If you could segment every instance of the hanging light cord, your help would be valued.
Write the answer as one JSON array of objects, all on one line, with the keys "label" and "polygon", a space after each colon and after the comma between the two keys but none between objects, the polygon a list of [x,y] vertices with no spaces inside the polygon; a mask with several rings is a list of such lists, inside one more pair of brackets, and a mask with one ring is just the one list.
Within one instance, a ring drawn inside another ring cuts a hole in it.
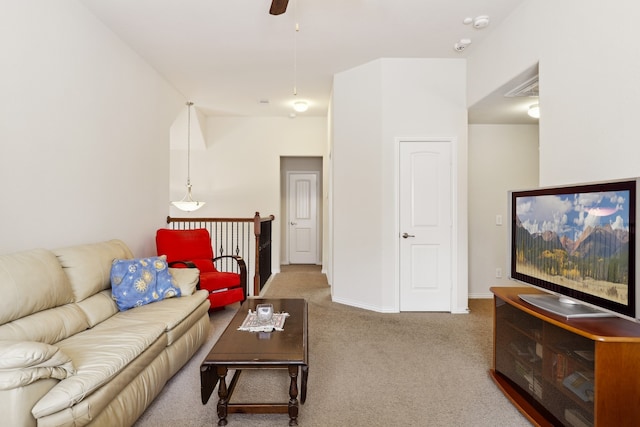
[{"label": "hanging light cord", "polygon": [[193,102],[189,101],[186,104],[188,108],[187,123],[187,192],[181,201],[175,201],[171,202],[175,207],[183,211],[189,212],[194,211],[202,207],[206,203],[204,202],[194,201],[192,197],[192,187],[190,181],[190,144],[191,122],[191,107],[193,106]]},{"label": "hanging light cord", "polygon": [[294,1],[294,18],[295,22],[294,45],[294,78],[293,95],[297,97],[297,41],[299,30],[299,24],[297,21],[297,1]]},{"label": "hanging light cord", "polygon": [[188,156],[187,183],[187,187],[190,194],[191,189],[190,178],[190,132],[191,128],[190,124],[191,108],[193,104],[193,102],[189,101],[185,104],[188,106],[188,113],[187,128],[188,126],[187,135],[188,153],[187,158]]}]

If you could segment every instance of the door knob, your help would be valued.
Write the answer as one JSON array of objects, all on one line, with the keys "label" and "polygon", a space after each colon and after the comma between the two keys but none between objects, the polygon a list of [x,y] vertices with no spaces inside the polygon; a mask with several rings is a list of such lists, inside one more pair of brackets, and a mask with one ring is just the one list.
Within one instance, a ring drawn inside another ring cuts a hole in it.
[{"label": "door knob", "polygon": [[290,225],[294,226],[298,224],[295,222],[290,222]]},{"label": "door knob", "polygon": [[415,235],[411,235],[405,232],[405,233],[402,234],[402,237],[406,239],[407,238],[411,237],[415,237]]}]

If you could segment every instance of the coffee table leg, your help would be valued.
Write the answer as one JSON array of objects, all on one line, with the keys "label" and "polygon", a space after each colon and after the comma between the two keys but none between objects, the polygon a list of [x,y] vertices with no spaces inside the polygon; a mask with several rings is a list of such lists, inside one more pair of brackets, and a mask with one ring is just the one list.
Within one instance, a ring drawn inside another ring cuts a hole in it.
[{"label": "coffee table leg", "polygon": [[304,404],[306,400],[307,383],[308,375],[308,365],[303,365],[301,371],[302,371],[301,382],[301,393],[300,400],[302,404]]},{"label": "coffee table leg", "polygon": [[289,392],[290,396],[288,407],[288,412],[290,417],[289,426],[294,426],[298,425],[297,421],[298,413],[298,401],[297,397],[298,393],[297,381],[298,373],[298,365],[289,365],[288,369],[291,380]]},{"label": "coffee table leg", "polygon": [[219,418],[218,423],[219,426],[223,426],[227,425],[228,395],[228,391],[226,381],[226,376],[228,370],[226,366],[217,366],[216,372],[219,380],[218,391],[219,400],[217,406],[217,413]]}]

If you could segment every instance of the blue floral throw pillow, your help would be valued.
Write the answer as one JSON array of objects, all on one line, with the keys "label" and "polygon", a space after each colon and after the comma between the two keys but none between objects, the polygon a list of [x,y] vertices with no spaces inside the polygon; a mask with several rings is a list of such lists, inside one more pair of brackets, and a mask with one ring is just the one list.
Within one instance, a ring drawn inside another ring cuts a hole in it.
[{"label": "blue floral throw pillow", "polygon": [[179,288],[174,286],[172,277],[169,271],[165,256],[124,260],[113,260],[110,277],[112,289],[112,296],[121,311],[158,301],[166,298],[182,296]]}]

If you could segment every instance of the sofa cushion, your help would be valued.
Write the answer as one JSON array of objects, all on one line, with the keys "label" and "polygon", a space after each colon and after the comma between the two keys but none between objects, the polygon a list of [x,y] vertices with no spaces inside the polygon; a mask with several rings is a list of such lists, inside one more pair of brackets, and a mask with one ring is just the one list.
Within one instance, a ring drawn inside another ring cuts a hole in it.
[{"label": "sofa cushion", "polygon": [[[113,378],[77,403],[70,407],[46,416],[37,419],[37,427],[78,427],[82,426],[103,427],[133,426],[144,410],[162,389],[170,376],[169,372],[170,358],[163,340],[158,340],[142,354],[130,363]],[[35,401],[28,409],[30,417],[32,407],[37,403]],[[138,405],[141,399],[145,402],[142,406]],[[120,404],[113,404],[120,400]]]},{"label": "sofa cushion", "polygon": [[[133,321],[123,317],[113,316],[91,329],[80,333],[58,343],[57,346],[72,359],[76,369],[75,375],[61,381],[39,400],[32,410],[32,414],[37,418],[49,415],[74,405],[119,374],[125,367],[149,348],[160,338],[166,346],[165,324],[161,323]],[[157,349],[158,353],[162,346]]]},{"label": "sofa cushion", "polygon": [[112,265],[111,274],[112,295],[121,311],[181,295],[180,288],[174,287],[173,279],[169,272],[165,256],[135,259],[115,260]]},{"label": "sofa cushion", "polygon": [[55,256],[52,252],[42,249],[33,250],[0,256],[0,282],[1,286],[0,305],[0,325],[33,313],[73,302],[73,294],[69,282]]},{"label": "sofa cushion", "polygon": [[124,311],[117,314],[116,317],[125,318],[132,322],[136,321],[143,322],[160,322],[164,324],[168,335],[168,346],[181,336],[196,322],[198,317],[202,317],[209,310],[208,294],[205,290],[195,291],[194,295],[178,298],[172,298],[156,303],[136,308],[135,310]]},{"label": "sofa cushion", "polygon": [[70,358],[62,351],[58,347],[43,343],[28,341],[0,341],[0,389],[10,389],[27,385],[40,379],[47,378],[65,379],[75,373],[75,369]]},{"label": "sofa cushion", "polygon": [[112,262],[116,259],[129,259],[133,257],[132,253],[125,243],[119,240],[110,240],[110,241],[84,245],[80,245],[53,250],[69,279],[77,303],[101,291],[110,287],[110,275]]}]

